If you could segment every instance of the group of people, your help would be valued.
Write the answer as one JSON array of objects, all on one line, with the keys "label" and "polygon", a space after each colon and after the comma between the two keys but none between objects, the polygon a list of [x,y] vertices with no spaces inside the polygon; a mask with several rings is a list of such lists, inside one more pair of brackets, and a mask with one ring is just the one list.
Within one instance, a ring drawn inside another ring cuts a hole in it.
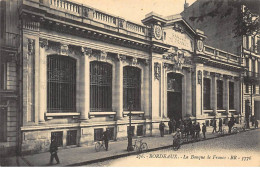
[{"label": "group of people", "polygon": [[[195,123],[197,122],[192,123],[192,121],[189,117],[189,119],[184,121],[185,120],[180,119],[177,123],[175,119],[171,119],[168,123],[169,130],[169,134],[173,133],[177,131],[178,128],[180,132],[182,138],[185,137],[191,136],[194,139],[199,139],[200,137],[200,135],[201,129],[205,138],[206,127],[204,123],[203,122],[202,130],[200,124],[201,123]],[[159,128],[161,137],[163,137],[164,136],[165,126],[164,122],[161,121],[159,125]]]}]

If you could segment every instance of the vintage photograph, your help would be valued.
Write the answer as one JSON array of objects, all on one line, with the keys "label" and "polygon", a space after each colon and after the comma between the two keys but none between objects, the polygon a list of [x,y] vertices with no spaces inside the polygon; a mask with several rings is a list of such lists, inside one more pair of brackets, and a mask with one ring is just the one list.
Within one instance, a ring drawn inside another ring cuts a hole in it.
[{"label": "vintage photograph", "polygon": [[260,0],[0,0],[0,167],[181,167],[260,167],[260,130],[258,126],[260,119]]}]

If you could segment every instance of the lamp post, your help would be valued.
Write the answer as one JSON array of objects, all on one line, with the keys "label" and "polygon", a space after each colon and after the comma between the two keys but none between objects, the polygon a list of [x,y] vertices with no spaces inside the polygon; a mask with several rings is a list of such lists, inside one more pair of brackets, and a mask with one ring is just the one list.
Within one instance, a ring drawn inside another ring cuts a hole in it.
[{"label": "lamp post", "polygon": [[128,113],[129,117],[129,124],[128,135],[127,133],[128,137],[128,142],[127,151],[133,151],[134,149],[132,145],[132,134],[133,136],[132,131],[131,120],[132,112],[132,108],[133,104],[132,100],[130,101],[129,102],[129,115]]}]

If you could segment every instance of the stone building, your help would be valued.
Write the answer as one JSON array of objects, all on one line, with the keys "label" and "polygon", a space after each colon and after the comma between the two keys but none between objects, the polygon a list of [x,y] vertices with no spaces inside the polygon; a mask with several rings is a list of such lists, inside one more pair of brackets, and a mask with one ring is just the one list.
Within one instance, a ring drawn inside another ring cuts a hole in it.
[{"label": "stone building", "polygon": [[[242,88],[243,90],[242,115],[256,115],[260,119],[260,92],[259,88],[260,60],[260,38],[259,34],[254,33],[250,35],[242,35],[240,36],[236,35],[235,29],[237,26],[237,21],[243,20],[247,18],[251,19],[254,15],[258,16],[259,21],[260,1],[254,0],[244,0],[244,5],[231,4],[235,2],[227,1],[219,1],[216,3],[205,0],[198,0],[190,6],[186,5],[185,10],[181,14],[186,21],[193,27],[199,29],[203,29],[208,37],[205,43],[210,46],[223,50],[227,51],[241,57],[242,59],[242,63],[245,68],[244,78],[244,82]],[[218,15],[214,16],[206,15],[214,12],[214,9],[218,9]],[[198,18],[201,16],[205,16],[202,19]],[[257,17],[253,17],[254,21]],[[248,14],[246,9],[249,10]],[[195,21],[194,18],[198,17]],[[219,8],[216,7],[219,5]],[[244,17],[244,19],[240,18]]]},{"label": "stone building", "polygon": [[[147,14],[140,25],[88,6],[65,0],[24,0],[19,2],[20,35],[22,41],[20,53],[22,62],[22,95],[21,110],[19,114],[22,118],[20,133],[21,152],[26,153],[47,151],[52,138],[58,141],[59,146],[65,148],[92,144],[100,139],[104,130],[109,129],[111,140],[117,140],[126,139],[128,130],[132,131],[135,137],[156,135],[159,131],[159,122],[163,121],[167,122],[171,119],[179,120],[190,118],[199,122],[205,122],[209,126],[213,117],[222,118],[225,123],[232,113],[237,117],[242,107],[242,80],[243,64],[239,56],[205,45],[206,36],[202,31],[193,29],[180,15],[164,17],[154,13]],[[133,129],[129,129],[129,109],[131,109]]]},{"label": "stone building", "polygon": [[14,154],[19,145],[18,141],[19,133],[19,110],[20,112],[19,103],[19,74],[19,46],[20,40],[18,27],[17,27],[16,23],[18,23],[17,2],[15,1],[0,1],[0,156],[8,154]]}]

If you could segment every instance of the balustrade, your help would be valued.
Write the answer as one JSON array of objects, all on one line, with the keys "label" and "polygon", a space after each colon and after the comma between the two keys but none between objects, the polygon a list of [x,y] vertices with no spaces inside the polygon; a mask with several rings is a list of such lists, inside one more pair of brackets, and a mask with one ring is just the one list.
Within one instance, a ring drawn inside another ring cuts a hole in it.
[{"label": "balustrade", "polygon": [[239,63],[239,57],[233,54],[220,50],[213,48],[209,46],[205,45],[204,50],[205,54],[214,55],[214,58],[212,55],[212,58],[221,60],[222,61],[234,63]]},{"label": "balustrade", "polygon": [[95,9],[90,8],[81,4],[79,4],[66,0],[49,0],[50,8],[54,8],[58,10],[61,10],[87,18],[103,24],[118,28],[127,30],[127,31],[142,35],[145,35],[147,32],[147,27],[140,24],[136,24],[132,22],[126,21],[124,19],[111,15],[105,13]]},{"label": "balustrade", "polygon": [[51,7],[53,7],[66,10],[70,12],[78,14],[80,13],[80,9],[81,5],[65,0],[49,0],[49,3]]}]

